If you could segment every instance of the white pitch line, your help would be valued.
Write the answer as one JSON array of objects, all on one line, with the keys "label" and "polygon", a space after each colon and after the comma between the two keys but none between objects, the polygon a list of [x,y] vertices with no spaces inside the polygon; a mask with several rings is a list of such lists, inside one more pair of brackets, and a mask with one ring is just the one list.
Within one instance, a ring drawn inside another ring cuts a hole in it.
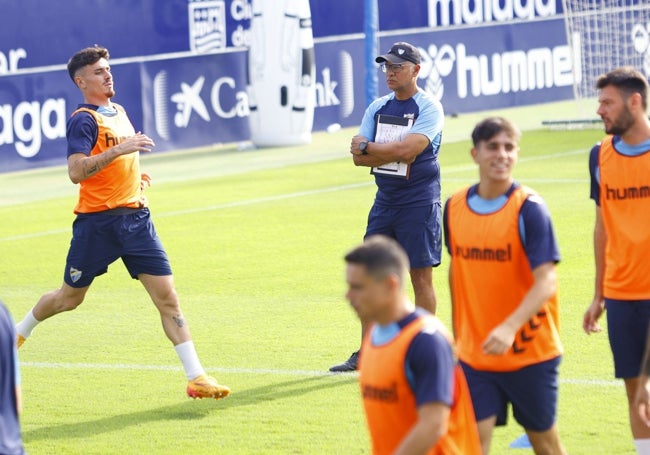
[{"label": "white pitch line", "polygon": [[[144,371],[148,370],[163,371],[182,371],[181,366],[161,365],[118,364],[78,363],[63,363],[41,362],[26,362],[20,361],[20,367],[54,369],[84,369],[107,370],[123,370]],[[256,374],[263,375],[265,374],[283,376],[306,376],[310,377],[329,376],[338,376],[342,373],[332,373],[327,371],[313,370],[292,370],[270,369],[236,368],[214,367],[209,367],[205,370],[212,372],[239,374]]]},{"label": "white pitch line", "polygon": [[71,227],[66,228],[58,229],[25,234],[22,234],[8,237],[0,238],[0,241],[7,241],[22,240],[26,239],[42,237],[44,236],[53,235],[71,232]]},{"label": "white pitch line", "polygon": [[[295,198],[322,194],[359,188],[374,185],[374,181],[370,180],[365,182],[334,186],[312,190],[302,191],[252,199],[236,201],[209,206],[166,212],[156,212],[153,218],[160,218],[232,208],[278,201]],[[20,240],[42,237],[50,235],[55,235],[70,232],[70,228],[64,228],[51,230],[17,235],[0,238],[0,242]],[[556,154],[550,154],[527,158],[520,159],[519,162],[535,161],[585,153],[584,149]],[[446,175],[475,169],[476,165],[463,165],[444,169],[442,171],[442,180],[454,181],[454,179],[447,179]],[[563,183],[588,182],[586,180],[560,179],[543,179],[539,180],[525,179],[532,182]]]},{"label": "white pitch line", "polygon": [[560,383],[569,384],[579,385],[602,386],[616,386],[623,387],[624,383],[622,379],[618,380],[613,380],[591,379],[586,378],[580,379],[564,378],[560,378]]},{"label": "white pitch line", "polygon": [[[589,179],[552,178],[525,178],[521,179],[514,179],[520,183],[524,182],[541,183],[590,183]],[[478,181],[476,177],[452,177],[443,179],[448,182],[465,182],[467,181],[474,182]]]},{"label": "white pitch line", "polygon": [[343,185],[324,188],[277,195],[246,200],[237,201],[207,206],[162,213],[155,216],[156,218],[173,216],[217,210],[244,206],[290,199],[300,197],[316,195],[368,186],[375,183],[372,181]]},{"label": "white pitch line", "polygon": [[[32,362],[20,362],[20,367],[34,368],[82,370],[86,369],[103,370],[120,370],[143,371],[153,370],[158,371],[182,371],[181,366],[160,365],[118,364],[84,363],[72,363]],[[266,368],[240,368],[210,367],[205,369],[210,372],[233,374],[271,375],[282,376],[324,377],[331,376],[356,376],[356,372],[346,373],[332,373],[327,371],[315,370],[289,370]],[[583,378],[559,378],[560,383],[577,385],[601,387],[601,386],[612,387],[621,387],[623,384],[622,380],[610,380]]]},{"label": "white pitch line", "polygon": [[591,147],[590,145],[588,148],[571,151],[555,154],[549,154],[533,156],[529,157],[525,156],[518,159],[518,163],[522,163],[541,160],[557,158],[557,157],[577,155],[583,154],[587,155],[590,151]]},{"label": "white pitch line", "polygon": [[[322,194],[339,191],[358,188],[373,185],[374,181],[365,182],[329,187],[319,189],[289,193],[271,196],[230,202],[216,205],[166,212],[158,212],[153,214],[154,219],[202,212],[226,209],[289,199]],[[71,228],[65,228],[18,235],[0,238],[0,242],[26,239],[71,232]]]}]

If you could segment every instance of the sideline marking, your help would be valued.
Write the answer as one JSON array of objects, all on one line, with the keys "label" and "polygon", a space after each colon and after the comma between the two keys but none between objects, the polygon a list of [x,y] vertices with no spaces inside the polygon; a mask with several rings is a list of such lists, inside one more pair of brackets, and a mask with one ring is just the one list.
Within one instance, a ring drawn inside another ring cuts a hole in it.
[{"label": "sideline marking", "polygon": [[[359,188],[374,185],[374,179],[369,181],[310,190],[288,193],[265,197],[230,202],[209,206],[192,208],[181,210],[166,212],[157,212],[153,214],[154,218],[161,218],[217,210],[278,201],[300,197],[316,195]],[[71,232],[71,227],[66,228],[23,234],[0,238],[0,242],[29,239]],[[559,157],[586,153],[586,150],[576,150],[562,153],[542,155],[533,157],[523,158],[518,161],[521,163],[550,159]],[[442,181],[458,181],[458,179],[447,179],[444,174],[450,174],[468,171],[477,169],[475,165],[461,165],[443,169]],[[588,180],[572,179],[525,179],[528,181],[540,183],[544,182],[549,183],[565,183],[588,182]]]},{"label": "sideline marking", "polygon": [[[182,367],[169,365],[149,365],[127,364],[83,363],[75,363],[29,362],[20,362],[20,367],[55,369],[85,369],[108,370],[122,370],[143,371],[147,370],[164,371],[182,371]],[[324,377],[332,376],[335,377],[350,377],[357,376],[357,372],[343,373],[334,373],[323,370],[287,370],[268,368],[242,368],[208,367],[205,371],[212,372],[235,374],[247,374],[287,376]],[[619,387],[623,385],[623,380],[610,380],[583,378],[560,378],[559,383],[600,387],[602,386],[615,386]]]},{"label": "sideline marking", "polygon": [[229,202],[210,206],[199,207],[156,214],[154,218],[166,217],[224,209],[277,201],[299,197],[315,195],[345,190],[358,188],[375,184],[371,181],[369,182],[364,182],[337,186],[282,194],[252,199]]},{"label": "sideline marking", "polygon": [[[20,361],[20,367],[26,367],[52,369],[85,369],[108,370],[123,370],[142,371],[146,370],[165,371],[183,371],[181,366],[163,365],[114,364],[88,363],[26,362]],[[313,370],[293,370],[242,368],[208,367],[205,371],[214,372],[240,374],[257,374],[261,375],[265,374],[291,376],[306,376],[310,377],[327,376],[349,376],[356,375],[356,373],[332,373],[327,371]]]},{"label": "sideline marking", "polygon": [[1,238],[0,237],[0,241],[6,241],[21,240],[25,239],[42,237],[50,235],[54,235],[69,232],[71,232],[71,227],[68,228],[51,230],[33,233],[23,234]]}]

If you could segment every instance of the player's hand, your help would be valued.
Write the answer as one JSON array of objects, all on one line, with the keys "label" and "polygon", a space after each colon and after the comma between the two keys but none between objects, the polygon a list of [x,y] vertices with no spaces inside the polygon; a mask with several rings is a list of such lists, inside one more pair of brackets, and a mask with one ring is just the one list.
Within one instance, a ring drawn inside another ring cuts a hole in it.
[{"label": "player's hand", "polygon": [[503,355],[510,349],[514,341],[517,331],[518,330],[505,323],[503,323],[493,329],[484,342],[482,346],[483,353],[489,355]]},{"label": "player's hand", "polygon": [[141,181],[140,186],[143,191],[147,188],[151,186],[151,178],[150,174],[146,173],[142,173],[141,176]]},{"label": "player's hand", "polygon": [[583,330],[588,334],[600,332],[602,327],[598,324],[598,320],[604,311],[605,307],[604,300],[599,298],[595,298],[590,305],[584,315],[583,320]]},{"label": "player's hand", "polygon": [[151,152],[155,144],[153,140],[144,134],[138,131],[135,135],[125,138],[115,147],[118,151],[119,155],[123,155],[138,152],[142,152],[146,153]]},{"label": "player's hand", "polygon": [[638,412],[641,419],[646,425],[650,427],[650,378],[642,374],[639,378],[639,386],[638,386],[635,398],[635,406]]},{"label": "player's hand", "polygon": [[358,156],[363,154],[361,150],[359,149],[359,145],[362,141],[363,142],[368,140],[363,136],[357,135],[353,137],[351,141],[350,152],[352,155],[356,155]]}]

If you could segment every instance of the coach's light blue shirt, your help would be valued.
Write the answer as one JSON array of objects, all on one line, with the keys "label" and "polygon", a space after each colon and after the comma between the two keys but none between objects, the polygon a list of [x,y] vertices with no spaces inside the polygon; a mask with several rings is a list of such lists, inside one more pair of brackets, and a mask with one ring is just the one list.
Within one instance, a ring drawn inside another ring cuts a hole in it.
[{"label": "coach's light blue shirt", "polygon": [[393,92],[374,101],[366,110],[358,133],[373,142],[375,137],[378,114],[412,118],[414,122],[408,134],[421,134],[429,138],[429,144],[411,165],[410,174],[408,179],[385,175],[375,174],[375,179],[378,189],[375,201],[376,205],[388,207],[408,207],[427,206],[440,201],[440,172],[438,158],[444,121],[444,113],[441,103],[423,90],[419,88],[417,93],[407,100],[396,100]]}]

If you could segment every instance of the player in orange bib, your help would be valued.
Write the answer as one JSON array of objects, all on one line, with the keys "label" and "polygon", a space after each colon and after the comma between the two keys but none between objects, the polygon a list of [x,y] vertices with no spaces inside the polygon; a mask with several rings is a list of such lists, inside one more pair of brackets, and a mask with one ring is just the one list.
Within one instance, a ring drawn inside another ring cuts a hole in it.
[{"label": "player in orange bib", "polygon": [[154,142],[147,136],[135,131],[123,108],[110,100],[115,94],[107,49],[97,46],[80,50],[67,62],[70,77],[83,94],[84,102],[72,115],[67,124],[68,154],[68,171],[71,182],[80,184],[78,203],[74,210],[77,215],[73,225],[73,236],[67,257],[63,283],[60,288],[44,294],[33,308],[16,327],[18,347],[22,344],[40,322],[61,312],[72,310],[82,303],[91,284],[96,277],[106,272],[109,264],[121,258],[132,277],[142,283],[160,313],[164,332],[172,343],[183,366],[188,380],[186,392],[192,398],[224,398],[230,393],[230,389],[217,383],[214,378],[207,375],[200,362],[178,300],[168,257],[152,223],[144,190],[150,183],[150,177],[140,171],[139,152],[151,152]]},{"label": "player in orange bib", "polygon": [[454,359],[451,336],[437,318],[421,308],[416,309],[405,294],[404,285],[408,276],[409,260],[404,250],[395,240],[382,236],[371,236],[364,243],[346,255],[347,298],[359,316],[372,323],[363,341],[359,364],[359,379],[366,417],[372,444],[372,453],[376,455],[401,454],[478,455],[481,450],[470,396],[462,370]]},{"label": "player in orange bib", "polygon": [[514,417],[524,428],[536,454],[565,454],[559,438],[556,421],[559,365],[562,351],[558,333],[558,314],[556,265],[560,257],[550,217],[543,201],[536,193],[514,181],[512,171],[518,158],[520,133],[514,125],[504,118],[487,118],[478,124],[472,132],[473,147],[471,153],[479,169],[479,183],[453,194],[446,203],[443,216],[446,246],[451,256],[450,271],[454,334],[456,338],[458,356],[465,372],[471,393],[484,455],[488,454],[494,426],[505,424],[508,404],[512,405]]},{"label": "player in orange bib", "polygon": [[594,247],[596,271],[594,297],[584,316],[583,327],[586,333],[599,332],[598,318],[607,310],[608,333],[614,361],[615,376],[624,380],[628,400],[630,425],[638,454],[650,454],[650,429],[638,413],[634,402],[638,386],[645,386],[645,381],[640,381],[641,364],[650,321],[650,263],[647,256],[650,251],[650,124],[647,113],[648,81],[642,73],[630,67],[623,67],[601,76],[597,81],[599,92],[599,107],[597,112],[603,120],[607,136],[591,150],[589,163],[591,182],[591,197],[596,205],[594,236]]}]

